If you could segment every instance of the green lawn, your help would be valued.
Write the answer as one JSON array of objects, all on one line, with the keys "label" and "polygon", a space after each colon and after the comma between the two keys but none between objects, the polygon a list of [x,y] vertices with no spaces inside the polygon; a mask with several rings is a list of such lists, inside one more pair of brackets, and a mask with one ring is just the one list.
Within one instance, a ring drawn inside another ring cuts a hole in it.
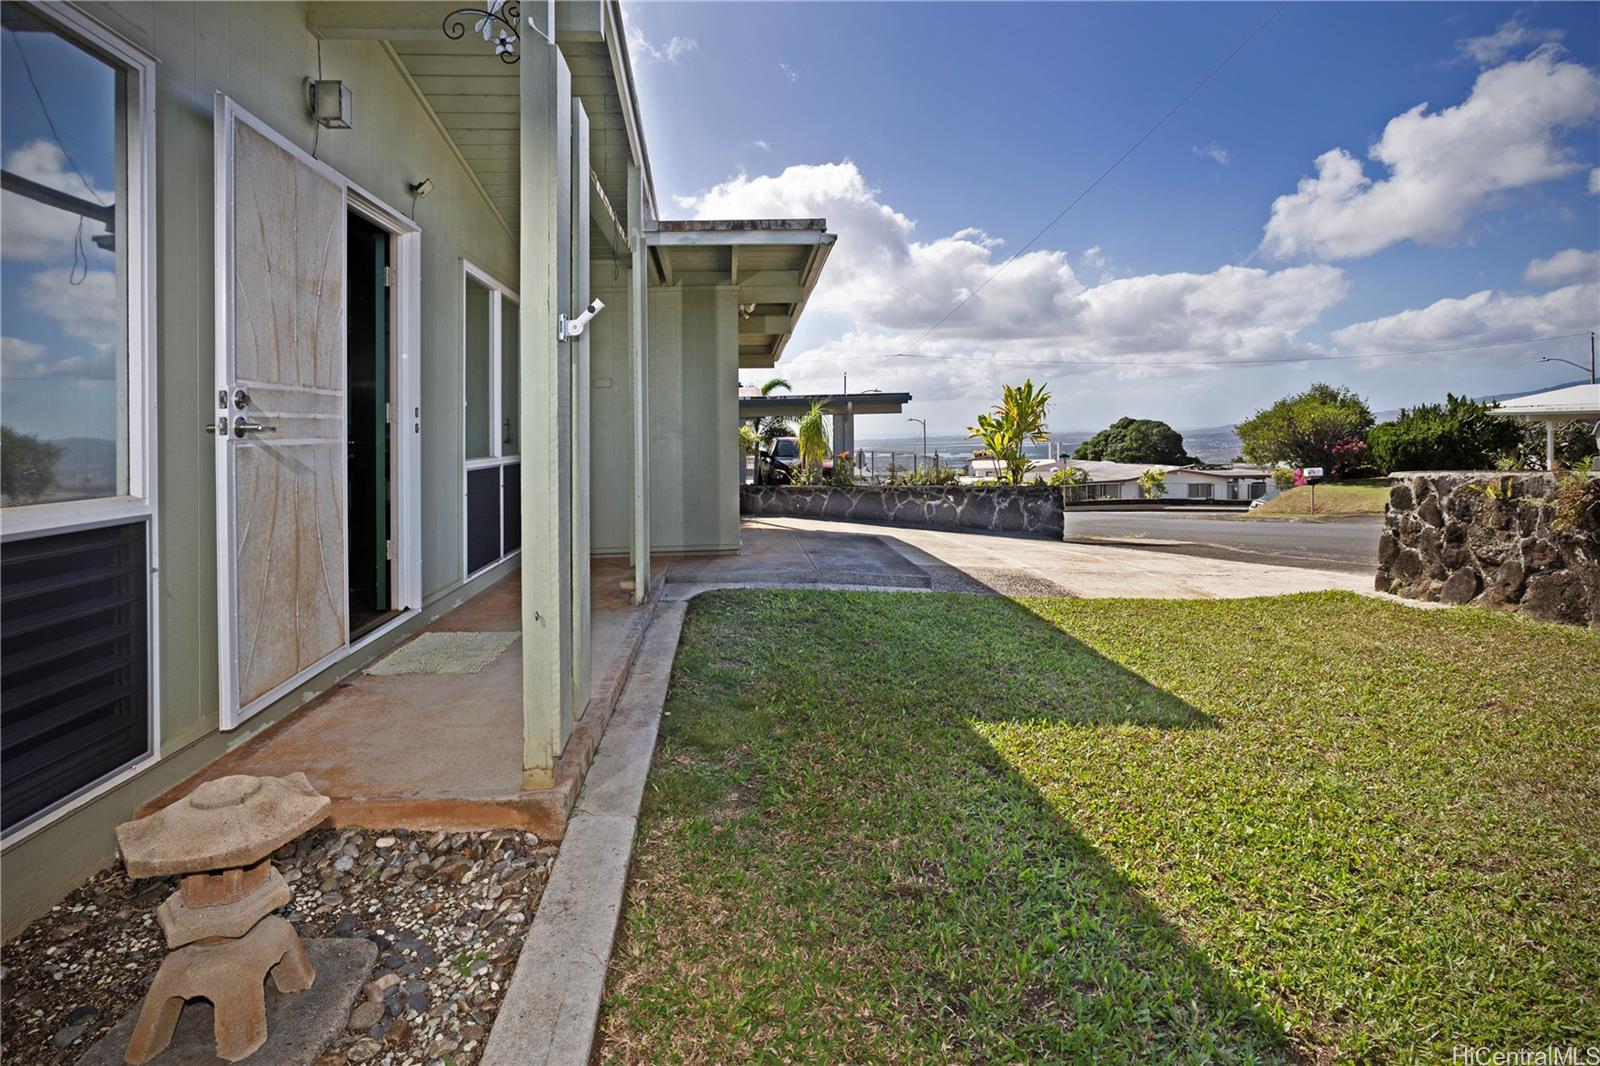
[{"label": "green lawn", "polygon": [[1600,1012],[1600,635],[1479,610],[1425,611],[1339,593],[1225,602],[1026,600],[922,594],[740,591],[697,598],[686,622],[640,828],[636,858],[602,1018],[601,1061],[1447,1061],[1454,1043],[1512,1048],[1596,1042]]},{"label": "green lawn", "polygon": [[[1315,516],[1329,516],[1368,514],[1383,514],[1392,484],[1386,479],[1359,479],[1350,481],[1321,483],[1315,487]],[[1247,513],[1252,518],[1303,518],[1311,515],[1312,495],[1310,486],[1299,486],[1290,489]]]}]

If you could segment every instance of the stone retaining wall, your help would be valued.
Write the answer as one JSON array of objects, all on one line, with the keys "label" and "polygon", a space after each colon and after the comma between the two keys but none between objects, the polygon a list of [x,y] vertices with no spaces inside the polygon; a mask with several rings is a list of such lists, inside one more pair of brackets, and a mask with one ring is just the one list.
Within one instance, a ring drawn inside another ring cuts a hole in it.
[{"label": "stone retaining wall", "polygon": [[1406,473],[1394,475],[1378,551],[1377,589],[1412,598],[1455,604],[1474,603],[1516,611],[1541,620],[1600,627],[1600,533],[1593,508],[1572,528],[1554,529],[1556,478],[1547,473]]},{"label": "stone retaining wall", "polygon": [[1062,494],[1059,489],[1045,487],[909,486],[745,486],[741,490],[741,513],[751,515],[822,517],[934,527],[974,529],[1001,532],[1022,532],[1058,540],[1064,533]]}]

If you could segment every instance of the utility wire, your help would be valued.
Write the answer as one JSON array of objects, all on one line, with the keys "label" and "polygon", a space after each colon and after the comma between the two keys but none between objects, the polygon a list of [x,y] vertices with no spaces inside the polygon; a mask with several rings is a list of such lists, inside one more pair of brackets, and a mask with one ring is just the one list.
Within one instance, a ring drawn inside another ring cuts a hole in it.
[{"label": "utility wire", "polygon": [[[1265,359],[1182,360],[1153,362],[1107,359],[1094,360],[1013,358],[1002,355],[987,357],[958,353],[925,353],[903,352],[886,353],[875,358],[956,359],[975,364],[1059,366],[1091,366],[1104,369],[1147,368],[1223,368],[1314,363],[1339,360],[1358,360],[1407,357],[1518,346],[1591,336],[1588,331],[1558,335],[1549,335],[1497,342],[1413,350],[1358,354],[1290,356]],[[814,361],[848,358],[854,362],[875,357],[854,354],[817,357]]]},{"label": "utility wire", "polygon": [[1257,37],[1289,6],[1290,0],[1285,0],[1266,19],[1214,67],[1157,121],[1026,243],[922,334],[912,346],[917,346],[959,311],[1001,273],[1032,247],[1069,212],[1098,186]]},{"label": "utility wire", "polygon": [[107,206],[73,156],[51,115],[38,85],[20,37],[13,33],[13,42],[22,61],[28,82],[39,104],[44,118],[56,143],[84,186],[89,195],[101,206]]}]

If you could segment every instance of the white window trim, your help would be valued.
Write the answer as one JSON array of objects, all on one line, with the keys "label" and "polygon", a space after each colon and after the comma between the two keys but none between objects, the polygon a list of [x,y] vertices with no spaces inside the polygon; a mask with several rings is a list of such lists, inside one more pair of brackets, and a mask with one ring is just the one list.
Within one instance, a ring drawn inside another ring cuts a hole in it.
[{"label": "white window trim", "polygon": [[[504,304],[509,301],[514,309],[521,305],[517,292],[490,273],[463,259],[462,302],[462,343],[463,397],[461,441],[463,463],[461,541],[462,551],[462,580],[466,581],[519,554],[520,548],[506,552],[504,540],[504,472],[506,467],[520,464],[520,447],[516,454],[502,454],[501,428],[503,419],[503,338]],[[466,288],[469,279],[488,289],[490,294],[489,367],[489,433],[490,455],[466,459],[466,398],[465,393],[467,348]],[[499,527],[500,551],[494,560],[475,571],[469,570],[468,550],[467,472],[496,467],[500,472],[498,479],[499,500],[502,513]]]},{"label": "white window trim", "polygon": [[128,241],[127,344],[128,493],[124,496],[8,508],[0,516],[3,540],[144,521],[147,557],[147,675],[148,753],[37,813],[0,836],[0,848],[11,847],[155,765],[161,759],[160,678],[160,534],[157,510],[157,391],[156,158],[155,57],[73,7],[63,4],[22,4],[29,12],[67,36],[125,68],[129,76],[123,120],[127,123],[127,233],[119,236]]}]

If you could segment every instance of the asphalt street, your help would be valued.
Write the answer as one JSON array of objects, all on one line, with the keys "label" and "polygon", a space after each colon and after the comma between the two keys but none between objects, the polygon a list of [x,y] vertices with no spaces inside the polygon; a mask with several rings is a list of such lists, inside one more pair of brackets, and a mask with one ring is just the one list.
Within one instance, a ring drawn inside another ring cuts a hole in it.
[{"label": "asphalt street", "polygon": [[1106,543],[1215,558],[1348,572],[1372,572],[1376,566],[1376,550],[1382,519],[1379,515],[1317,520],[1248,519],[1241,511],[1215,512],[1178,509],[1142,511],[1093,511],[1067,509],[1066,540],[1081,543]]}]

